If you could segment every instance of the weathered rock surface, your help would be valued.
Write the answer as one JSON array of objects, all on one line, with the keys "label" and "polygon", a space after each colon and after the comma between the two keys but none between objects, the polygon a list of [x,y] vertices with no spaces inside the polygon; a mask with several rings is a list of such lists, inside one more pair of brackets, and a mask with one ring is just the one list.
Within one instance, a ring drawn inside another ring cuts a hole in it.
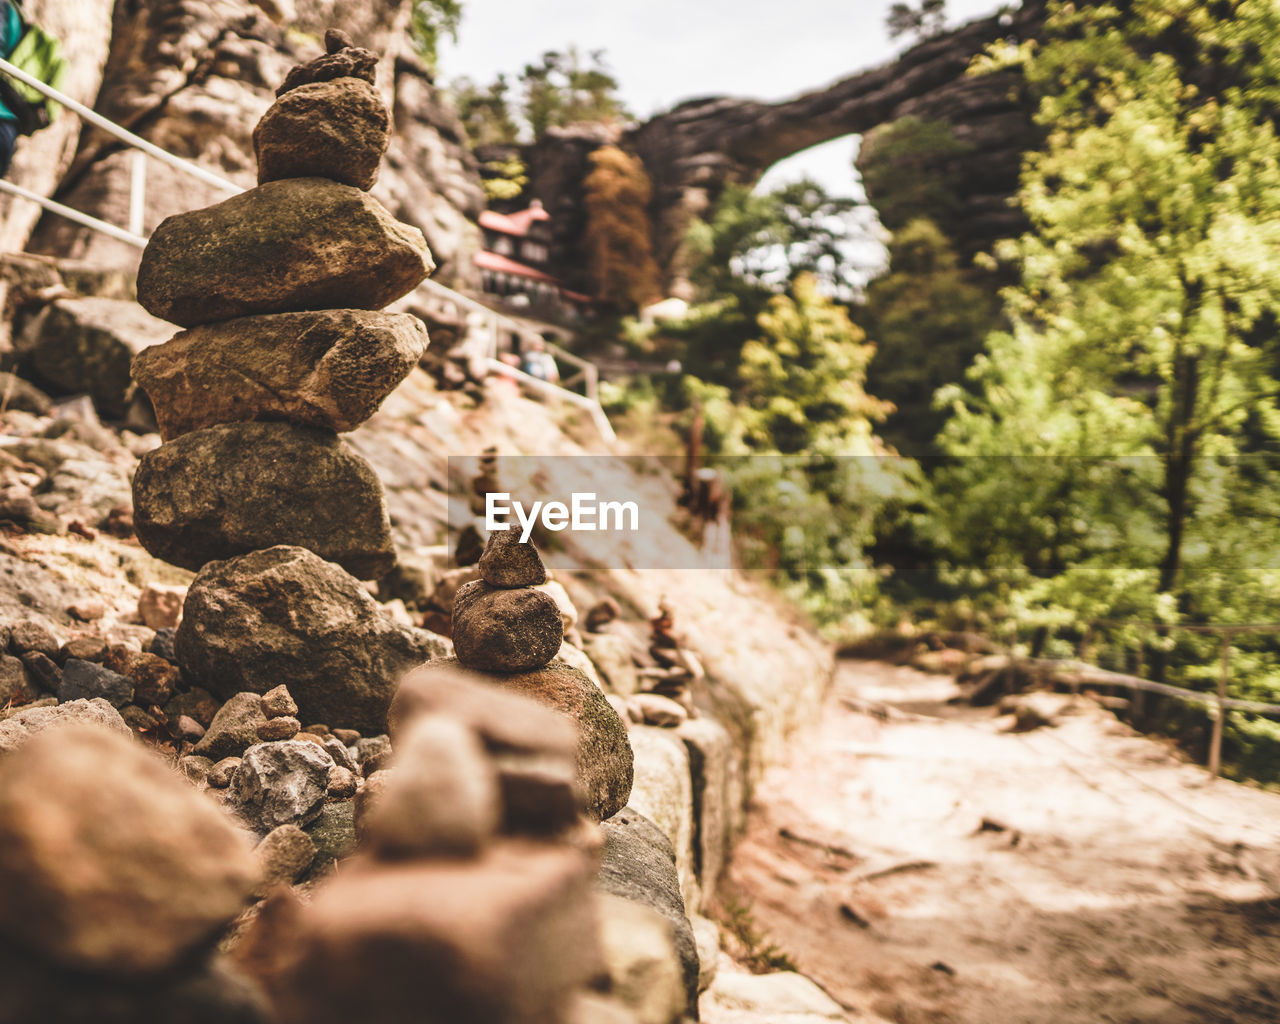
[{"label": "weathered rock surface", "polygon": [[318,744],[291,740],[255,744],[246,751],[232,778],[228,793],[230,802],[245,821],[264,834],[286,824],[305,825],[318,818],[326,799],[328,774],[333,764],[332,758]]},{"label": "weathered rock surface", "polygon": [[760,975],[735,972],[720,972],[708,990],[707,998],[718,1014],[733,1011],[759,1019],[766,1019],[777,1024],[819,1024],[824,1021],[848,1021],[849,1017],[840,1005],[808,978],[791,970]]},{"label": "weathered rock surface", "polygon": [[167,338],[172,328],[140,308],[136,302],[104,297],[67,297],[47,305],[28,321],[15,339],[15,351],[23,368],[55,395],[90,394],[100,415],[113,419],[123,419],[135,389],[130,377],[130,362],[136,353]]},{"label": "weathered rock surface", "polygon": [[195,746],[194,753],[218,761],[243,754],[245,750],[259,742],[258,729],[267,722],[262,709],[262,698],[257,694],[249,691],[232,694],[217,712],[202,738]]},{"label": "weathered rock surface", "polygon": [[81,699],[91,700],[97,698],[105,699],[115,707],[119,708],[133,701],[134,685],[128,678],[105,667],[95,663],[72,658],[67,660],[63,670],[57,693],[60,702],[69,702]]},{"label": "weathered rock surface", "polygon": [[141,352],[133,362],[133,376],[152,401],[163,440],[222,423],[251,420],[279,420],[341,432],[353,430],[372,415],[383,400],[415,366],[429,343],[424,326],[415,316],[347,309],[246,317],[190,330]]},{"label": "weathered rock surface", "polygon": [[133,480],[135,528],[140,542],[152,555],[193,571],[212,561],[282,544],[303,546],[361,578],[376,578],[394,565],[394,553],[381,485],[370,466],[331,433],[285,423],[234,423],[185,434],[142,457]]},{"label": "weathered rock surface", "polygon": [[674,849],[662,830],[642,814],[629,807],[602,823],[606,838],[597,887],[604,892],[648,906],[662,915],[669,924],[672,940],[680,960],[682,980],[688,1006],[697,1006],[699,959],[692,927],[687,916],[676,866]]},{"label": "weathered rock surface", "polygon": [[532,586],[543,583],[547,580],[547,573],[537,550],[531,542],[522,543],[516,530],[495,530],[490,533],[478,563],[478,568],[482,579],[494,587],[509,588]]},{"label": "weathered rock surface", "polygon": [[326,30],[324,38],[325,54],[290,69],[283,82],[277,90],[277,96],[282,96],[293,90],[315,83],[351,77],[372,84],[376,81],[378,55],[367,49],[355,46],[350,36],[341,30],[331,28]]},{"label": "weathered rock surface", "polygon": [[39,698],[40,692],[29,680],[23,662],[18,658],[5,654],[0,656],[0,707],[7,707],[11,705],[22,705]]},{"label": "weathered rock surface", "polygon": [[[590,886],[594,863],[578,850],[529,841],[507,840],[490,847],[479,859],[351,866],[318,890],[312,902],[299,910],[296,933],[288,938],[296,957],[274,986],[283,1021],[366,1020],[389,1024],[534,1024],[559,1020],[572,993],[600,971],[601,961],[596,947]],[[367,984],[370,963],[378,964],[378,985]]]},{"label": "weathered rock surface", "polygon": [[699,884],[695,864],[692,782],[687,748],[672,730],[636,724],[629,734],[635,753],[635,778],[629,801],[631,807],[648,818],[660,828],[672,844],[685,902],[690,906],[698,906]]},{"label": "weathered rock surface", "polygon": [[139,975],[169,968],[234,918],[254,883],[256,871],[246,843],[226,817],[142,747],[99,727],[77,724],[46,732],[4,760],[0,773],[0,879],[6,896],[0,903],[0,931],[12,941],[26,944],[60,964],[93,973]]},{"label": "weathered rock surface", "polygon": [[601,928],[601,945],[609,981],[609,993],[634,1012],[637,1024],[680,1024],[686,1005],[686,997],[680,964],[676,954],[668,921],[663,915],[645,904],[603,893],[598,899]]},{"label": "weathered rock surface", "polygon": [[560,613],[553,599],[530,588],[503,589],[479,580],[460,587],[455,596],[452,619],[452,638],[458,659],[465,666],[478,670],[498,672],[524,672],[547,665],[559,650],[562,635]]},{"label": "weathered rock surface", "polygon": [[106,700],[98,698],[91,700],[77,700],[49,707],[34,707],[21,710],[0,722],[0,755],[9,754],[23,746],[34,736],[52,727],[76,723],[93,725],[128,736],[129,728],[117,710]]},{"label": "weathered rock surface", "polygon": [[167,218],[151,236],[138,273],[138,301],[152,314],[186,327],[256,314],[338,308],[379,309],[411,290],[435,268],[420,231],[396,221],[363,191],[320,178],[299,178],[268,183],[210,207]]},{"label": "weathered rock surface", "polygon": [[261,878],[256,893],[264,894],[276,885],[293,883],[307,870],[316,854],[315,842],[296,824],[283,824],[268,833],[254,850],[254,858]]},{"label": "weathered rock surface", "polygon": [[367,191],[377,181],[379,166],[389,142],[389,114],[378,91],[370,83],[350,76],[300,86],[281,95],[254,128],[253,141],[259,169],[258,184],[282,179],[310,177],[324,178]]},{"label": "weathered rock surface", "polygon": [[278,547],[206,566],[191,585],[177,639],[177,656],[191,681],[225,697],[240,691],[265,693],[285,681],[304,721],[347,726],[372,734],[385,731],[387,711],[400,675],[443,650],[440,640],[428,632],[396,626],[351,576],[303,548]]},{"label": "weathered rock surface", "polygon": [[582,792],[585,812],[596,821],[608,818],[626,805],[631,789],[634,769],[633,756],[626,727],[600,690],[581,672],[558,660],[540,670],[495,676],[469,671],[461,666],[455,658],[443,658],[423,666],[414,676],[428,678],[439,672],[447,679],[459,672],[470,678],[491,684],[497,683],[505,690],[531,699],[558,712],[569,719],[579,731],[575,757],[575,769]]},{"label": "weathered rock surface", "polygon": [[385,773],[380,793],[366,813],[362,811],[362,828],[372,853],[386,860],[422,857],[467,857],[476,855],[497,830],[501,814],[498,780],[479,738],[466,724],[442,715],[425,715],[417,717],[398,741],[394,767]]}]

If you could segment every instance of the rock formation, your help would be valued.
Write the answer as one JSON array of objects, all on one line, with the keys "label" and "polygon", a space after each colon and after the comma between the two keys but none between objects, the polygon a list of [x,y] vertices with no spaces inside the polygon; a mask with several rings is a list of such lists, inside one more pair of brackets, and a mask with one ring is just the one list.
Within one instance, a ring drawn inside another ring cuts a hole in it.
[{"label": "rock formation", "polygon": [[139,539],[151,553],[188,569],[283,543],[306,547],[362,578],[376,578],[392,568],[394,556],[381,486],[367,463],[344,445],[333,431],[358,427],[407,374],[426,348],[426,333],[412,316],[370,313],[415,287],[434,267],[420,231],[398,223],[367,193],[388,142],[388,115],[371,83],[376,58],[333,31],[326,37],[329,53],[291,73],[254,136],[264,184],[212,207],[170,217],[159,226],[144,252],[138,278],[139,302],[152,313],[194,329],[138,355],[134,372],[164,424],[165,444],[142,459],[134,481],[135,525]]}]

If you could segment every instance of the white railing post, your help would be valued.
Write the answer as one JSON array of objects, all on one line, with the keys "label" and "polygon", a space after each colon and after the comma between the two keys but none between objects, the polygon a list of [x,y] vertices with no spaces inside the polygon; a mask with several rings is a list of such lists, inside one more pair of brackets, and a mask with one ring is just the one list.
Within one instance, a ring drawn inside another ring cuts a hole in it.
[{"label": "white railing post", "polygon": [[129,230],[136,235],[142,235],[144,225],[146,182],[146,154],[139,150],[134,150],[132,154],[130,201]]}]

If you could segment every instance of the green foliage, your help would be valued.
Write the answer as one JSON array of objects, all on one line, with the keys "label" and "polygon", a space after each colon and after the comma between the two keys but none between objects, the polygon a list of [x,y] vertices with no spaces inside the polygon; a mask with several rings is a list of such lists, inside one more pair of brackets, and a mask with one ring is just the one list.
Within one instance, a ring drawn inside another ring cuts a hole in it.
[{"label": "green foliage", "polygon": [[603,146],[590,155],[592,170],[584,181],[587,222],[583,242],[595,283],[597,298],[615,309],[631,311],[661,296],[660,275],[654,258],[648,212],[652,186],[641,162],[615,146]]},{"label": "green foliage", "polygon": [[956,162],[972,152],[973,146],[957,139],[952,127],[945,122],[908,115],[869,132],[863,140],[858,161],[865,191],[875,206],[882,224],[891,231],[898,231],[914,220],[927,219],[946,225],[960,209],[952,169]]},{"label": "green foliage", "polygon": [[527,168],[523,161],[513,156],[508,158],[487,160],[482,165],[482,185],[489,202],[514,200],[522,194],[528,182]]},{"label": "green foliage", "polygon": [[944,420],[943,412],[933,406],[933,396],[942,386],[960,383],[998,320],[999,308],[994,288],[974,271],[962,271],[950,243],[930,220],[913,220],[894,234],[889,245],[890,261],[888,271],[868,285],[864,302],[857,319],[877,344],[878,355],[870,368],[869,387],[873,394],[895,406],[882,431],[886,442],[911,455],[932,454],[932,443]]},{"label": "green foliage", "polygon": [[886,24],[890,38],[895,39],[903,35],[912,35],[920,39],[928,38],[941,32],[945,27],[946,18],[945,7],[945,0],[922,0],[917,8],[901,1],[893,4],[887,17]]},{"label": "green foliage", "polygon": [[854,200],[831,196],[813,180],[803,179],[766,193],[757,193],[747,186],[729,184],[719,197],[709,220],[691,224],[686,241],[693,263],[690,280],[709,296],[753,294],[760,299],[783,289],[800,274],[815,275],[833,295],[842,292],[851,273],[846,248],[854,229],[849,215],[856,207]]},{"label": "green foliage", "polygon": [[500,74],[487,86],[481,86],[465,76],[455,80],[449,87],[472,147],[515,143],[518,135],[518,127],[511,112],[509,83],[505,75]]},{"label": "green foliage", "polygon": [[578,122],[618,123],[626,119],[627,113],[618,95],[618,83],[605,64],[603,51],[597,50],[584,55],[573,45],[565,50],[544,52],[539,62],[526,65],[519,77],[523,95],[522,115],[534,139],[540,138],[551,126],[563,127]]},{"label": "green foliage", "polygon": [[[1139,0],[1122,7],[1051,4],[1045,41],[1025,63],[1026,80],[1037,96],[1046,147],[1026,160],[1019,199],[1033,226],[1025,236],[1002,246],[998,255],[1021,268],[1021,280],[1003,296],[1010,330],[992,334],[970,377],[974,389],[946,388],[941,397],[951,416],[940,441],[954,461],[937,475],[930,525],[947,553],[950,581],[1025,621],[1086,621],[1095,617],[1222,622],[1280,619],[1279,476],[1280,422],[1280,345],[1280,146],[1273,119],[1280,91],[1280,9],[1268,2],[1245,0],[1204,6],[1180,0]],[[1191,685],[1210,685],[1214,653],[1187,641],[1157,653],[1161,669]],[[1276,640],[1259,639],[1250,679],[1275,678]]]},{"label": "green foliage", "polygon": [[741,900],[730,894],[722,898],[722,913],[721,920],[730,936],[737,942],[739,948],[735,951],[737,959],[755,973],[769,973],[779,971],[797,971],[798,967],[790,957],[768,938],[758,925],[749,902]]},{"label": "green foliage", "polygon": [[409,33],[414,50],[432,72],[437,70],[439,41],[447,37],[456,40],[463,10],[461,0],[415,0],[410,18]]}]

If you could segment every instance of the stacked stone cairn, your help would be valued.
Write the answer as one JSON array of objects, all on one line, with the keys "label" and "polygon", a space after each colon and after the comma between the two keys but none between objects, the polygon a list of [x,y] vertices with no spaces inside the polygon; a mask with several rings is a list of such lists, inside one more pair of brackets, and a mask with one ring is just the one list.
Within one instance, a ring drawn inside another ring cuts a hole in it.
[{"label": "stacked stone cairn", "polygon": [[694,684],[706,676],[696,655],[681,644],[675,633],[674,613],[664,599],[656,615],[650,619],[651,635],[648,653],[654,664],[638,670],[642,691],[627,700],[629,716],[635,721],[662,727],[675,727],[688,719],[698,717],[692,691]]},{"label": "stacked stone cairn", "polygon": [[293,70],[254,132],[260,186],[215,206],[168,218],[156,230],[143,255],[138,278],[138,300],[149,312],[188,328],[170,341],[138,354],[133,375],[151,399],[164,444],[141,461],[134,483],[135,525],[140,542],[155,556],[196,571],[207,563],[282,544],[304,546],[362,579],[378,578],[396,562],[382,489],[370,466],[337,438],[366,420],[417,363],[428,345],[425,327],[414,316],[377,311],[413,288],[435,267],[419,230],[397,222],[368,194],[389,139],[389,115],[373,85],[374,56],[330,31],[327,56]]},{"label": "stacked stone cairn", "polygon": [[601,821],[625,807],[633,782],[633,757],[626,726],[600,689],[584,672],[561,657],[565,623],[558,603],[544,588],[549,576],[534,545],[521,542],[515,530],[500,530],[490,533],[478,566],[480,579],[459,586],[452,605],[453,658],[439,659],[418,671],[462,671],[471,678],[497,684],[507,691],[523,694],[568,716],[578,727],[577,773],[587,815]]}]

